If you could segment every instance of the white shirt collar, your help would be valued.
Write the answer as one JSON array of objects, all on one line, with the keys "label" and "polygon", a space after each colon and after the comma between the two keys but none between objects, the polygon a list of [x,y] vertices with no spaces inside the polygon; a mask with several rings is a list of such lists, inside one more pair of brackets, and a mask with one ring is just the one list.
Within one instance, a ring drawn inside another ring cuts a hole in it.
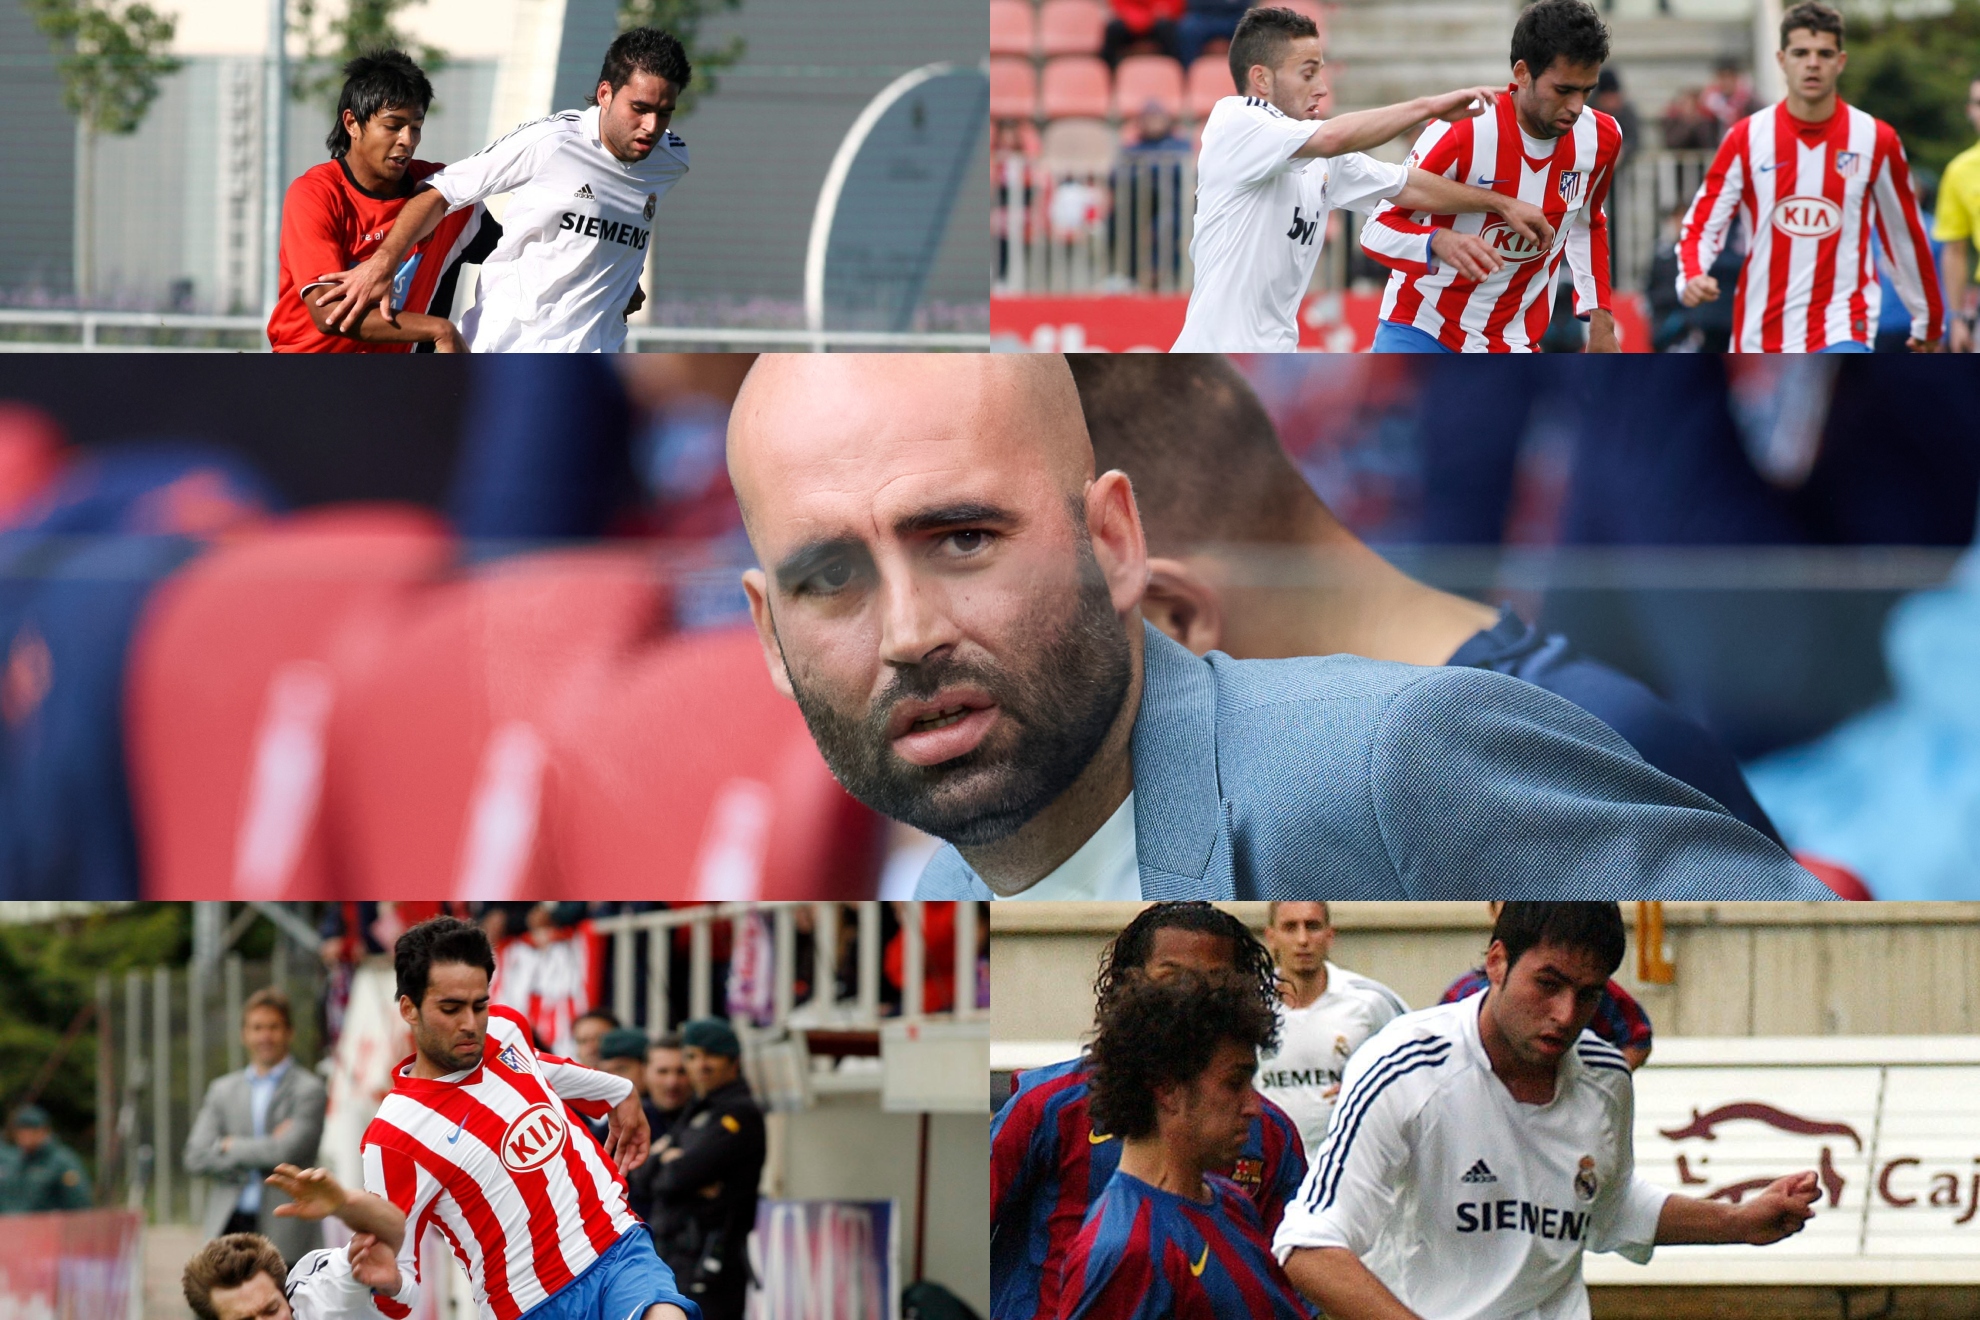
[{"label": "white shirt collar", "polygon": [[1016,898],[1061,901],[1137,901],[1142,897],[1137,859],[1134,813],[1134,796],[1132,792],[1100,828],[1067,860]]}]

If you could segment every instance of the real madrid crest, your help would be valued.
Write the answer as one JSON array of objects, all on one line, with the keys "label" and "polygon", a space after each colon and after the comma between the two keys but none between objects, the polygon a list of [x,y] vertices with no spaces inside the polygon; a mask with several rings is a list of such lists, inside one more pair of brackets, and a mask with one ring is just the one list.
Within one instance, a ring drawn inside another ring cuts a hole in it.
[{"label": "real madrid crest", "polygon": [[1594,1160],[1588,1156],[1583,1156],[1579,1162],[1578,1170],[1574,1179],[1574,1186],[1577,1193],[1583,1200],[1592,1201],[1597,1195],[1599,1188],[1599,1181]]},{"label": "real madrid crest", "polygon": [[1343,1035],[1337,1035],[1334,1045],[1334,1052],[1337,1056],[1345,1058],[1350,1054],[1347,1038]]},{"label": "real madrid crest", "polygon": [[643,210],[643,215],[646,220],[651,221],[655,213],[657,202],[657,194],[648,193]]}]

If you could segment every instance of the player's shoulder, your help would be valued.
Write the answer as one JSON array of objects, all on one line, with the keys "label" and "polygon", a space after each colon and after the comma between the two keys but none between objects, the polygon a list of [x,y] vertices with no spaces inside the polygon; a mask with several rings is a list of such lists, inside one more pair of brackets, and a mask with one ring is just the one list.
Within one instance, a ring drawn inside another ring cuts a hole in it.
[{"label": "player's shoulder", "polygon": [[285,205],[314,203],[320,205],[336,204],[347,197],[346,181],[341,162],[331,158],[304,171],[290,183],[285,196]]},{"label": "player's shoulder", "polygon": [[1329,984],[1333,987],[1337,973],[1339,987],[1343,992],[1372,1006],[1400,1015],[1409,1012],[1407,1004],[1392,989],[1368,976],[1329,964]]},{"label": "player's shoulder", "polygon": [[334,1273],[336,1269],[335,1262],[343,1256],[343,1252],[327,1249],[313,1249],[303,1254],[290,1269],[286,1279],[285,1294],[292,1296],[295,1290],[313,1277]]},{"label": "player's shoulder", "polygon": [[1605,163],[1613,162],[1620,154],[1622,145],[1622,131],[1618,120],[1613,116],[1590,105],[1584,105],[1583,115],[1591,124],[1598,143],[1598,161]]},{"label": "player's shoulder", "polygon": [[1576,1040],[1574,1048],[1578,1059],[1585,1068],[1601,1072],[1620,1073],[1626,1080],[1631,1072],[1627,1060],[1619,1049],[1590,1030],[1584,1030]]},{"label": "player's shoulder", "polygon": [[491,1038],[500,1039],[504,1044],[518,1041],[533,1049],[533,1034],[528,1022],[518,1010],[505,1005],[491,1005],[489,1009],[488,1034]]},{"label": "player's shoulder", "polygon": [[481,154],[498,149],[521,151],[545,141],[575,138],[583,132],[583,112],[575,110],[559,111],[534,120],[523,122],[486,146]]},{"label": "player's shoulder", "polygon": [[1398,1015],[1377,1032],[1354,1056],[1349,1065],[1368,1074],[1385,1067],[1386,1072],[1407,1064],[1412,1072],[1437,1072],[1463,1066],[1468,1053],[1460,1047],[1464,1037],[1466,1016],[1477,1013],[1477,1006],[1472,1000],[1460,1000]]},{"label": "player's shoulder", "polygon": [[1018,1074],[1015,1088],[1003,1112],[1012,1117],[1023,1116],[1031,1120],[1061,1110],[1067,1105],[1083,1103],[1088,1091],[1088,1073],[1083,1056],[1058,1063],[1024,1071]]},{"label": "player's shoulder", "polygon": [[1206,136],[1218,135],[1241,124],[1277,121],[1288,121],[1288,116],[1262,97],[1230,95],[1216,101],[1204,122],[1204,132]]}]

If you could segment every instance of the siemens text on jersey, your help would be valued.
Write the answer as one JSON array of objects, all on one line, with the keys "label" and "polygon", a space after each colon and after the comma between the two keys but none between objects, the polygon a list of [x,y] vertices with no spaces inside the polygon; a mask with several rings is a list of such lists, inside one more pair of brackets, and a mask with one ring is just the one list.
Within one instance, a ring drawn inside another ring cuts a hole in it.
[{"label": "siemens text on jersey", "polygon": [[597,216],[585,216],[563,211],[558,231],[573,231],[579,235],[603,242],[611,242],[637,250],[646,250],[651,232],[626,222],[614,221]]}]

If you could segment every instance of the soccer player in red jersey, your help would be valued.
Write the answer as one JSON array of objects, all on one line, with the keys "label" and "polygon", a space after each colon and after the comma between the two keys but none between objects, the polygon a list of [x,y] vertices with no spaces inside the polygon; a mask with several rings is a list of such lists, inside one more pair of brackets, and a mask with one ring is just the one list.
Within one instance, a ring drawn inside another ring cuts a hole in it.
[{"label": "soccer player in red jersey", "polygon": [[1519,15],[1511,42],[1513,84],[1488,114],[1454,123],[1433,122],[1415,144],[1408,162],[1428,172],[1519,198],[1540,207],[1553,230],[1553,243],[1542,249],[1491,214],[1432,214],[1384,205],[1362,232],[1362,248],[1391,271],[1373,347],[1376,352],[1535,352],[1551,318],[1556,275],[1564,257],[1573,277],[1576,316],[1589,322],[1588,351],[1616,351],[1618,346],[1611,310],[1611,262],[1605,204],[1622,142],[1617,121],[1589,105],[1608,53],[1608,34],[1598,13],[1584,0],[1539,0]]},{"label": "soccer player in red jersey", "polygon": [[1750,242],[1733,302],[1733,352],[1870,352],[1876,334],[1881,298],[1876,263],[1887,258],[1892,281],[1912,317],[1910,349],[1935,352],[1945,331],[1945,310],[1932,254],[1901,141],[1891,126],[1840,100],[1835,88],[1847,61],[1842,15],[1833,8],[1809,0],[1788,10],[1781,20],[1779,62],[1788,86],[1786,99],[1736,123],[1725,138],[1682,223],[1677,249],[1679,295],[1687,307],[1719,298],[1719,283],[1708,273],[1736,213],[1744,218]]},{"label": "soccer player in red jersey", "polygon": [[[403,1210],[411,1227],[400,1250],[400,1270],[417,1279],[419,1241],[429,1225],[445,1236],[468,1274],[481,1320],[674,1320],[700,1320],[700,1307],[680,1293],[671,1270],[658,1258],[649,1231],[628,1209],[624,1173],[645,1160],[650,1139],[639,1095],[630,1080],[536,1050],[524,1019],[511,1009],[488,1006],[493,952],[480,927],[441,916],[406,931],[394,949],[401,1015],[412,1030],[417,1052],[402,1064],[361,1144],[365,1187]],[[603,1148],[572,1115],[609,1119]],[[382,1300],[378,1308],[389,1318],[403,1318],[406,1307]]]},{"label": "soccer player in red jersey", "polygon": [[465,351],[459,333],[445,315],[430,314],[452,302],[461,265],[483,259],[500,237],[500,226],[477,205],[450,216],[399,265],[393,299],[401,310],[395,325],[374,309],[350,331],[335,330],[317,302],[331,286],[312,287],[322,274],[350,268],[374,253],[420,180],[442,168],[441,164],[413,159],[433,90],[421,69],[402,52],[387,50],[359,57],[347,64],[335,122],[326,142],[333,158],[308,170],[289,186],[283,208],[277,301],[268,324],[269,341],[276,352],[344,352]]}]

